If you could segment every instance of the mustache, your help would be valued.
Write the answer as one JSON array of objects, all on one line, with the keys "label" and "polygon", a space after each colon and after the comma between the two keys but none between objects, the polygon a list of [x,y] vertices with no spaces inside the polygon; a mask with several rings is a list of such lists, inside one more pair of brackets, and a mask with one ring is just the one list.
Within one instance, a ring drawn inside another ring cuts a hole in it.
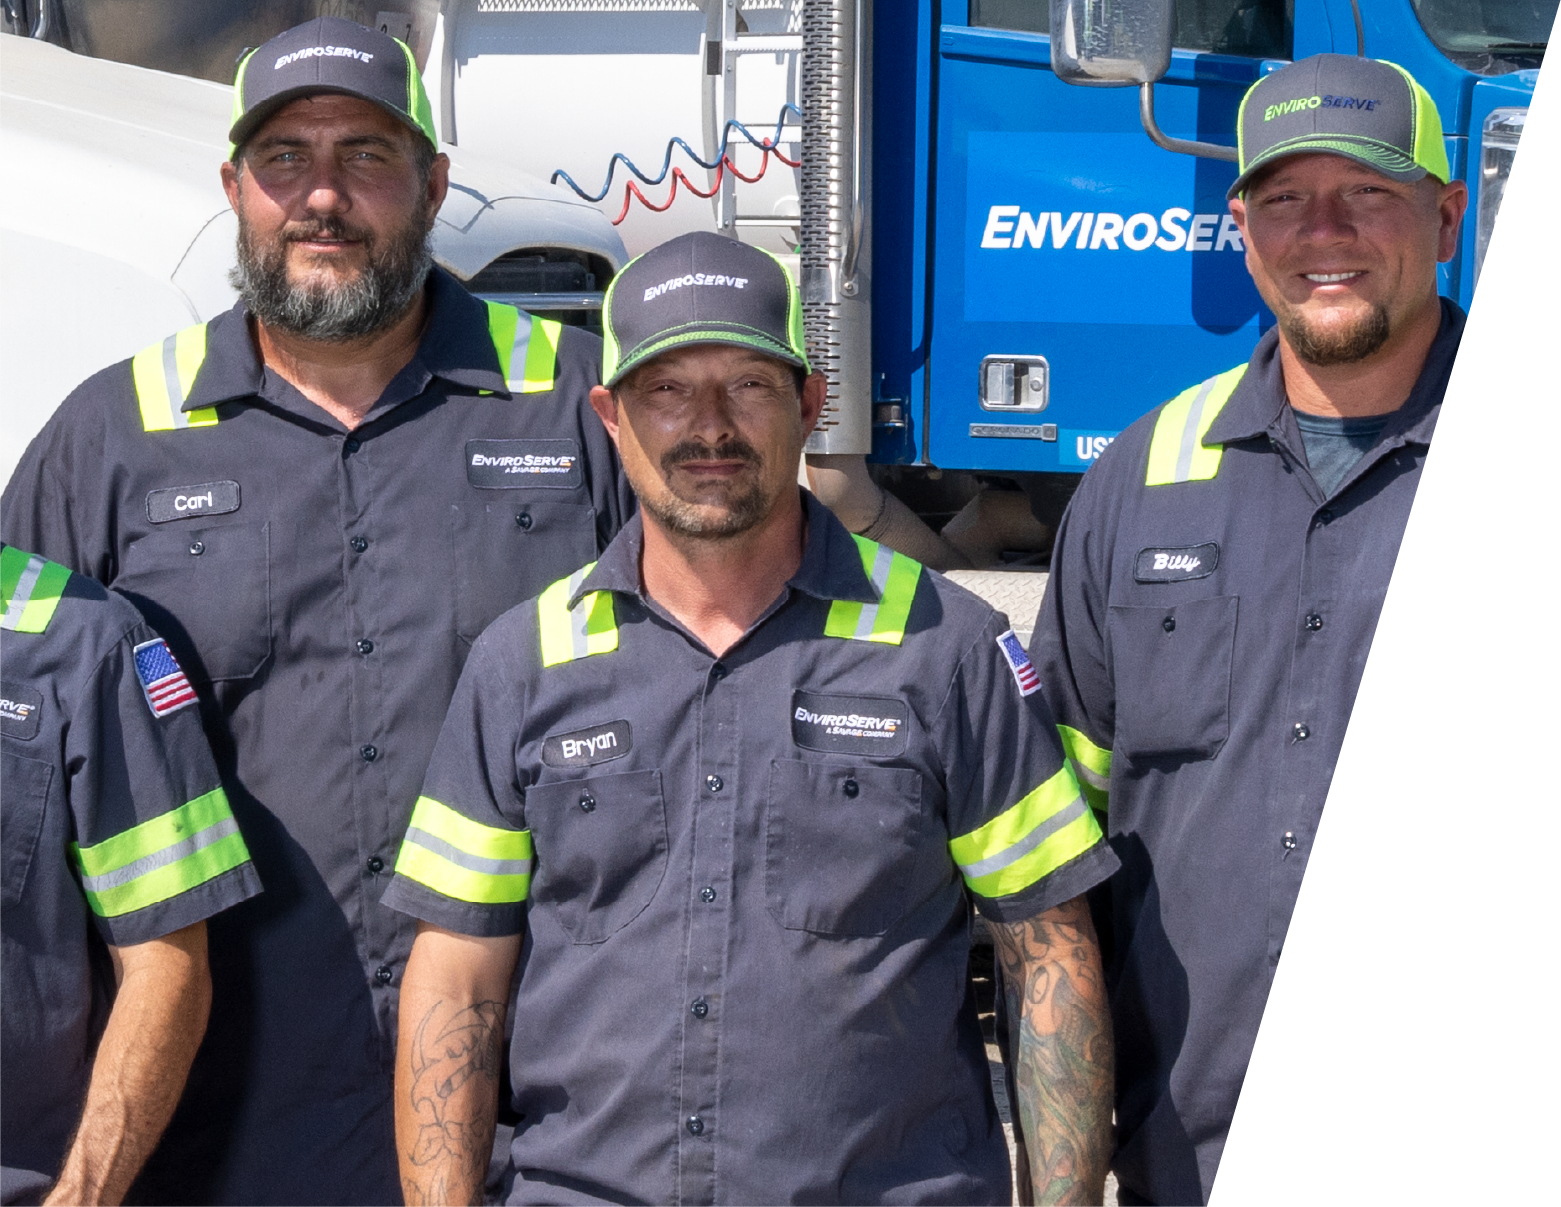
[{"label": "mustache", "polygon": [[311,220],[288,223],[282,230],[281,237],[284,242],[310,241],[321,238],[358,241],[371,248],[373,243],[372,232],[349,225],[337,215],[328,215]]},{"label": "mustache", "polygon": [[740,437],[734,437],[713,446],[699,440],[682,440],[663,453],[660,462],[663,471],[669,472],[687,462],[708,460],[741,461],[757,467],[762,464],[762,458],[756,449],[748,442]]}]

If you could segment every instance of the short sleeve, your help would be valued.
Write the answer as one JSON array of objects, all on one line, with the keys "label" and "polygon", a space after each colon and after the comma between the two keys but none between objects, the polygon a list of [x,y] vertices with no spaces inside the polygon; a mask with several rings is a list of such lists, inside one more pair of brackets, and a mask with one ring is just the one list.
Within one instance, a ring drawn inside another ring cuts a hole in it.
[{"label": "short sleeve", "polygon": [[515,757],[523,706],[515,675],[505,672],[505,659],[499,656],[500,634],[510,627],[501,619],[476,642],[456,689],[396,863],[394,875],[381,901],[387,907],[450,930],[487,938],[523,932],[532,866],[532,838],[523,821],[523,798]]},{"label": "short sleeve", "polygon": [[999,616],[993,616],[962,659],[951,692],[933,727],[947,776],[947,821],[951,856],[982,913],[998,921],[1017,921],[1057,906],[1107,879],[1118,865],[1064,757],[1053,719],[1023,649]]},{"label": "short sleeve", "polygon": [[69,853],[95,922],[105,941],[120,947],[147,941],[203,920],[258,893],[262,888],[223,788],[202,727],[194,691],[166,644],[143,623],[136,623],[100,662],[75,708],[65,743],[68,796],[75,834]]}]

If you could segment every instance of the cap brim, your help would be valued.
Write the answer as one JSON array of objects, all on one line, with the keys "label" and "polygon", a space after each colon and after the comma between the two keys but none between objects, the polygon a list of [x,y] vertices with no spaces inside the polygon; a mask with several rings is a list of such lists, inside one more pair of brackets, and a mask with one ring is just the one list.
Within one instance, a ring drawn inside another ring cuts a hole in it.
[{"label": "cap brim", "polygon": [[1235,198],[1244,192],[1253,177],[1280,159],[1302,154],[1333,154],[1356,161],[1390,179],[1408,182],[1417,181],[1430,173],[1405,152],[1385,143],[1374,140],[1336,135],[1317,134],[1298,138],[1275,146],[1257,156],[1240,174],[1227,192],[1227,199]]},{"label": "cap brim", "polygon": [[330,94],[350,96],[374,104],[405,125],[422,138],[429,139],[428,132],[421,127],[412,116],[379,99],[349,88],[317,84],[309,84],[286,90],[261,102],[246,112],[229,130],[230,158],[275,114],[293,101],[315,95]]},{"label": "cap brim", "polygon": [[745,348],[809,371],[811,367],[805,358],[767,334],[752,328],[737,324],[713,325],[708,320],[685,324],[660,332],[652,339],[633,349],[621,360],[613,374],[603,384],[610,388],[619,383],[626,375],[650,360],[670,350],[694,344],[717,344]]}]

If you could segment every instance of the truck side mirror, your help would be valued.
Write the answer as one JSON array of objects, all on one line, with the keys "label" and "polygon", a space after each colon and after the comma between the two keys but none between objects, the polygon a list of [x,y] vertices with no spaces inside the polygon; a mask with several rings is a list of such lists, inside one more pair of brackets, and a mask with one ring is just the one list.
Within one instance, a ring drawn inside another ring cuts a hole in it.
[{"label": "truck side mirror", "polygon": [[1067,83],[1090,86],[1120,86],[1149,84],[1161,78],[1169,68],[1172,47],[1174,0],[1050,0],[1051,61],[1054,74]]}]

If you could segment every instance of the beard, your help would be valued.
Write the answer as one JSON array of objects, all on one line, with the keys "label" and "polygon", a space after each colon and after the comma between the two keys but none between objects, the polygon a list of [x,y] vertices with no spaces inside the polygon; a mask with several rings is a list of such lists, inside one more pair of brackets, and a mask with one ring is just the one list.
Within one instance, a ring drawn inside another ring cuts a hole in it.
[{"label": "beard", "polygon": [[1293,310],[1277,316],[1280,328],[1291,348],[1301,360],[1311,365],[1321,367],[1358,362],[1372,355],[1383,347],[1392,332],[1387,308],[1374,302],[1366,313],[1354,315],[1342,323],[1324,326]]},{"label": "beard", "polygon": [[[762,478],[763,460],[751,444],[739,437],[711,446],[692,440],[681,441],[663,454],[659,464],[669,485],[674,471],[683,462],[698,460],[740,460],[752,465],[757,471],[746,485],[718,501],[704,502],[683,498],[670,486],[652,496],[647,492],[640,494],[639,503],[670,532],[681,536],[703,539],[729,538],[751,530],[770,514],[774,500],[766,496]],[[724,505],[724,510],[711,515],[710,508]]]},{"label": "beard", "polygon": [[[422,288],[433,263],[427,233],[416,216],[382,240],[366,229],[350,226],[336,216],[287,224],[277,236],[263,242],[240,214],[236,265],[229,278],[250,312],[266,326],[319,342],[346,342],[383,331],[405,314]],[[300,285],[289,279],[288,244],[323,236],[360,240],[368,260],[357,276],[347,281],[316,280]]]}]

